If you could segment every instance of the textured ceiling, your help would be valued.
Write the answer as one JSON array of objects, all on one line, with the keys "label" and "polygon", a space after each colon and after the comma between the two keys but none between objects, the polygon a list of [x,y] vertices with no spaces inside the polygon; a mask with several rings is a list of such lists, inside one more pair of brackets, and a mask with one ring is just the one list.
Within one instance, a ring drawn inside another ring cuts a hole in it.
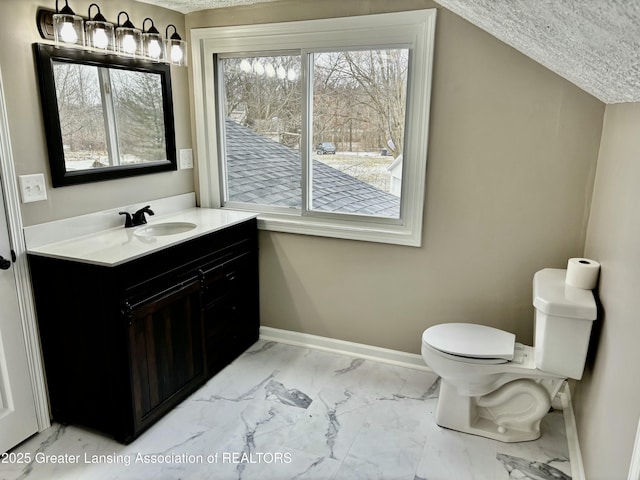
[{"label": "textured ceiling", "polygon": [[640,102],[640,0],[435,0],[440,4],[525,54],[606,103]]},{"label": "textured ceiling", "polygon": [[[170,9],[184,13],[189,13],[201,10],[226,7],[270,2],[275,0],[137,0],[137,1],[151,4]],[[312,0],[301,0],[304,1],[314,1]]]},{"label": "textured ceiling", "polygon": [[[438,3],[520,51],[604,102],[609,103],[640,102],[640,0],[434,0]],[[138,0],[186,13],[204,9],[267,2],[276,0]],[[315,0],[299,0],[309,2]]]}]

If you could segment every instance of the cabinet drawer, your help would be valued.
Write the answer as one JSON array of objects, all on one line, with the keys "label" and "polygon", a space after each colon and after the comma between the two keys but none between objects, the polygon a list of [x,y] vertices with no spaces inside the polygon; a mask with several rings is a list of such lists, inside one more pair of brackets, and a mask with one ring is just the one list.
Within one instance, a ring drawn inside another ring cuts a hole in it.
[{"label": "cabinet drawer", "polygon": [[117,272],[121,283],[126,289],[125,295],[129,296],[130,292],[148,289],[158,290],[157,284],[162,283],[168,278],[174,279],[180,277],[190,276],[204,265],[224,262],[244,252],[255,250],[257,246],[256,226],[254,221],[245,223],[171,247],[154,254],[145,256],[117,267]]},{"label": "cabinet drawer", "polygon": [[203,304],[205,307],[222,300],[234,291],[242,291],[250,285],[246,285],[255,279],[254,267],[255,259],[255,254],[251,252],[245,252],[228,260],[210,267],[201,269],[202,283]]},{"label": "cabinet drawer", "polygon": [[[225,264],[250,250],[250,243],[246,238],[233,244],[209,253],[205,256],[198,257],[196,261],[187,261],[179,254],[170,249],[166,252],[161,261],[153,260],[153,268],[157,270],[153,276],[146,276],[144,281],[136,282],[131,281],[137,275],[132,275],[132,278],[127,278],[128,285],[123,294],[129,298],[143,296],[149,291],[158,291],[167,288],[177,281],[187,281],[194,275],[202,275],[203,270],[212,270],[214,266]],[[132,270],[128,267],[127,274]],[[150,262],[149,258],[144,261]]]}]

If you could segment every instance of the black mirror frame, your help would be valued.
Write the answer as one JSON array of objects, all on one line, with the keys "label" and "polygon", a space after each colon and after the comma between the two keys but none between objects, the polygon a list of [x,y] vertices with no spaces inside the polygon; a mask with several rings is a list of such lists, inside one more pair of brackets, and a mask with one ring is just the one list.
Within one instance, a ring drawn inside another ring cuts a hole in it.
[{"label": "black mirror frame", "polygon": [[[33,43],[38,73],[41,100],[52,182],[53,187],[57,187],[122,178],[153,173],[177,170],[176,149],[170,67],[169,65],[136,59],[94,53],[74,48],[62,48],[47,44]],[[68,171],[66,169],[52,61],[66,62],[160,74],[162,87],[167,160],[136,165],[114,166],[103,169]]]}]

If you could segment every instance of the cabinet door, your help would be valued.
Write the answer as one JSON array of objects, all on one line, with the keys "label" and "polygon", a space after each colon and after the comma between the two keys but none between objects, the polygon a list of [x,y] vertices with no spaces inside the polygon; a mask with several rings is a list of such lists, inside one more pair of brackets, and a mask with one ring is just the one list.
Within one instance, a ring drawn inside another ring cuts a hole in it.
[{"label": "cabinet door", "polygon": [[191,391],[199,385],[204,378],[204,361],[202,341],[202,328],[199,280],[195,278],[143,299],[127,307],[129,320],[128,330],[135,431],[139,431],[181,400]]},{"label": "cabinet door", "polygon": [[207,270],[202,270],[203,282],[205,349],[209,376],[217,372],[232,361],[258,339],[259,325],[257,271],[257,260],[255,252],[246,252],[232,259]]}]

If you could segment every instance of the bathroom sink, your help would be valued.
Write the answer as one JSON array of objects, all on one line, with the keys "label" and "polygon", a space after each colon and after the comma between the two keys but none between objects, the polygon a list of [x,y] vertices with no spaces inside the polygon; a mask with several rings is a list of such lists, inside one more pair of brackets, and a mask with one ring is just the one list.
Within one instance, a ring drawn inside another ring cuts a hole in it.
[{"label": "bathroom sink", "polygon": [[170,235],[187,232],[195,228],[196,224],[188,222],[167,222],[165,223],[160,223],[149,225],[136,229],[134,233],[136,235],[144,237],[153,237]]}]

